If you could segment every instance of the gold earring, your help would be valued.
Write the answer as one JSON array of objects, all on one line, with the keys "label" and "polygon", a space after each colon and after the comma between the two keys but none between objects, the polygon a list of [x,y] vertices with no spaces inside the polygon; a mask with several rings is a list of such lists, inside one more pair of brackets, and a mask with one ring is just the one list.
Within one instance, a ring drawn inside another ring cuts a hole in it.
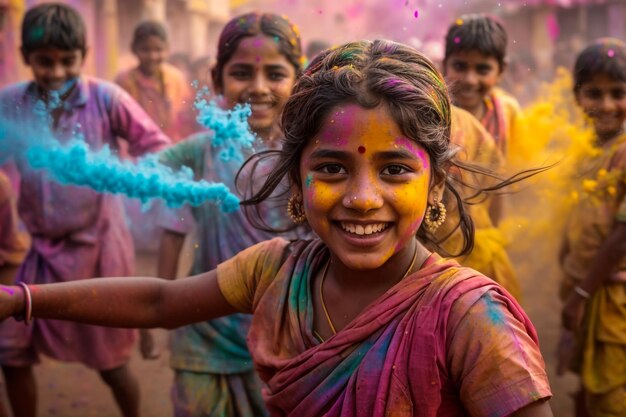
[{"label": "gold earring", "polygon": [[304,211],[303,201],[300,194],[293,194],[289,199],[287,205],[287,213],[294,223],[299,224],[306,222],[306,215]]},{"label": "gold earring", "polygon": [[445,205],[441,202],[435,197],[433,205],[428,205],[425,215],[424,222],[426,225],[426,227],[430,233],[434,233],[446,220],[446,210]]}]

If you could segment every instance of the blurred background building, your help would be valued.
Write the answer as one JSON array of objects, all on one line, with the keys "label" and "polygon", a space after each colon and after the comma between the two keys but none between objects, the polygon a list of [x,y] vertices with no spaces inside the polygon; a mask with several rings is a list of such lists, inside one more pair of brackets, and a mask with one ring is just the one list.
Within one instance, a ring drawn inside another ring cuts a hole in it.
[{"label": "blurred background building", "polygon": [[[510,76],[531,75],[535,78],[548,79],[557,65],[571,66],[576,53],[591,40],[605,35],[626,39],[626,0],[154,0],[60,0],[79,9],[87,22],[90,49],[86,64],[86,72],[110,79],[121,69],[130,67],[134,62],[128,46],[136,23],[149,18],[163,21],[168,25],[171,41],[171,52],[185,56],[190,60],[214,54],[217,37],[225,22],[233,15],[252,10],[265,10],[286,14],[300,27],[304,44],[314,40],[322,40],[335,44],[354,39],[384,37],[408,43],[424,51],[435,60],[443,56],[443,36],[449,24],[461,13],[488,12],[499,16],[505,21],[510,37]],[[19,54],[19,26],[25,10],[42,0],[0,0],[0,85],[28,77]]]},{"label": "blurred background building", "polygon": [[[61,0],[60,2],[72,5],[80,11],[87,25],[89,49],[86,62],[86,72],[111,80],[120,69],[130,67],[134,63],[130,50],[130,43],[134,27],[143,20],[154,19],[165,22],[169,30],[171,52],[179,52],[185,54],[192,60],[211,53],[217,42],[217,36],[231,14],[230,4],[228,0]],[[20,26],[25,10],[29,7],[46,1],[28,0],[0,0],[0,85],[26,78],[29,74],[22,65],[19,53],[20,35]]]}]

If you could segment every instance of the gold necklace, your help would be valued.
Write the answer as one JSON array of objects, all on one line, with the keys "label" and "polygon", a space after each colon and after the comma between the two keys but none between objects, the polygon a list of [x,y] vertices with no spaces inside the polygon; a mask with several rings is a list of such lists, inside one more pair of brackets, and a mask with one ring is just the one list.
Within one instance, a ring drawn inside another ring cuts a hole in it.
[{"label": "gold necklace", "polygon": [[[323,285],[328,269],[330,262],[330,258],[325,266],[322,277],[320,281],[319,291],[319,295],[323,310],[328,324],[330,328],[334,335],[338,334],[334,325],[330,316],[324,300],[323,291]],[[404,274],[400,281],[404,279],[407,276],[414,266],[415,262],[417,258],[417,245],[411,262],[408,268]],[[323,340],[316,330],[315,334],[322,342]]]}]

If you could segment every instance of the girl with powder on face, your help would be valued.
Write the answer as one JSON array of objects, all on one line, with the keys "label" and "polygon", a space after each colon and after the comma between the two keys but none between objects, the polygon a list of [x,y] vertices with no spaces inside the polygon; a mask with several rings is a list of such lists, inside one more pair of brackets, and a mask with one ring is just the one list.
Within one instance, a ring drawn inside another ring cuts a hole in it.
[{"label": "girl with powder on face", "polygon": [[[260,191],[244,202],[253,205],[265,201],[284,178],[290,180],[292,196],[287,207],[294,222],[308,224],[320,238],[290,242],[279,237],[248,248],[210,272],[177,281],[145,278],[115,279],[25,288],[17,297],[0,291],[0,317],[23,314],[112,325],[173,327],[240,311],[254,314],[248,340],[255,366],[265,384],[263,393],[270,415],[300,417],[327,416],[552,416],[547,400],[551,395],[534,328],[515,300],[492,280],[427,250],[425,244],[432,244],[437,227],[450,221],[459,223],[467,239],[464,250],[472,248],[472,224],[446,171],[453,164],[462,169],[478,170],[453,159],[457,149],[450,145],[450,105],[445,83],[433,64],[415,49],[399,44],[381,40],[350,43],[320,54],[297,82],[284,110],[281,123],[285,136],[278,161]],[[454,199],[460,207],[460,218],[445,218],[445,206]]]},{"label": "girl with powder on face", "polygon": [[563,363],[570,358],[560,357],[562,367],[568,367],[581,375],[582,387],[577,406],[583,409],[591,416],[623,416],[626,411],[626,377],[623,366],[626,362],[626,311],[626,262],[624,246],[624,224],[626,218],[626,135],[623,130],[626,117],[626,44],[616,39],[600,39],[582,51],[577,58],[574,69],[574,91],[577,103],[590,119],[595,131],[594,153],[584,160],[580,161],[576,171],[579,175],[577,182],[587,185],[587,192],[581,191],[579,201],[573,209],[566,228],[560,260],[564,277],[560,295],[566,300],[562,313],[564,328],[576,332],[576,355],[571,363]]},{"label": "girl with powder on face", "polygon": [[[248,121],[257,138],[253,151],[279,148],[282,137],[278,124],[280,115],[297,77],[301,74],[302,53],[299,35],[293,24],[284,17],[267,13],[251,13],[233,18],[224,28],[219,39],[217,61],[212,71],[215,93],[221,95],[224,107],[229,108],[246,103],[250,104],[252,112]],[[245,340],[252,319],[250,315],[237,314],[177,329],[172,334],[171,365],[176,373],[172,393],[174,413],[177,417],[237,416],[244,417],[259,417],[267,414],[261,394],[261,383],[255,371]],[[158,275],[168,279],[175,278],[185,235],[194,231],[197,237],[191,274],[195,275],[214,269],[220,264],[248,247],[274,237],[273,233],[256,229],[248,220],[243,212],[224,213],[214,205],[208,204],[191,210],[183,209],[163,217],[162,225],[165,230],[160,247]],[[222,182],[235,189],[235,178],[244,160],[222,160],[219,149],[211,147],[211,133],[200,133],[162,153],[160,161],[176,169],[186,166],[192,169],[196,177],[213,182]],[[283,228],[290,223],[283,205],[276,208],[267,208],[266,215],[271,216],[274,227]],[[242,174],[239,183],[248,182]],[[248,151],[244,158],[251,156],[252,151]]]}]

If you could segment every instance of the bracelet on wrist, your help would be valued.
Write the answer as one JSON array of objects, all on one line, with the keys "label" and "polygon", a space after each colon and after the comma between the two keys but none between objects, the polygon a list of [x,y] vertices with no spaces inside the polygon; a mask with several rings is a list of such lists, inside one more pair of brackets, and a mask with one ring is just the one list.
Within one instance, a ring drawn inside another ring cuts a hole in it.
[{"label": "bracelet on wrist", "polygon": [[590,293],[579,286],[575,286],[573,290],[574,290],[575,293],[579,295],[585,299],[589,299],[591,298],[591,294]]},{"label": "bracelet on wrist", "polygon": [[25,325],[29,325],[32,320],[32,294],[27,284],[21,282],[16,285],[21,287],[24,293],[24,307],[22,312],[14,316],[15,319],[19,321],[24,321]]}]

